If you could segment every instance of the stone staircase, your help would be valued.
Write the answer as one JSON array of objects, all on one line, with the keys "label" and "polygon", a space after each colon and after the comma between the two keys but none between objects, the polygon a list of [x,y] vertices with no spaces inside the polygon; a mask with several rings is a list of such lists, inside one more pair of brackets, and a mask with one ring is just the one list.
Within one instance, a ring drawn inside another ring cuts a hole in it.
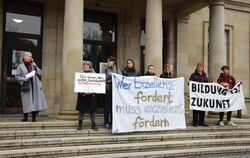
[{"label": "stone staircase", "polygon": [[89,120],[84,120],[84,129],[80,131],[76,131],[77,121],[61,121],[55,120],[42,122],[41,120],[35,123],[29,122],[24,123],[20,122],[0,122],[0,158],[9,157],[72,157],[107,158],[120,157],[118,158],[133,157],[199,157],[250,157],[250,119],[233,119],[239,125],[235,127],[228,126],[220,127],[216,125],[218,119],[207,119],[206,121],[211,127],[191,127],[191,120],[187,120],[188,124],[187,129],[151,132],[141,132],[118,134],[112,134],[110,130],[102,128],[103,124],[103,120],[100,115],[97,119],[98,131],[91,130]]}]

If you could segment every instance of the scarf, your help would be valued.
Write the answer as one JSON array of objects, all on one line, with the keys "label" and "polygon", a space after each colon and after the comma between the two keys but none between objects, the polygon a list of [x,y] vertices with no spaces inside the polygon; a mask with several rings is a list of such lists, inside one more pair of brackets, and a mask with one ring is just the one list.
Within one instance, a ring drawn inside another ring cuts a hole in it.
[{"label": "scarf", "polygon": [[27,69],[29,73],[32,71],[32,67],[31,62],[27,62],[25,61],[23,62]]}]

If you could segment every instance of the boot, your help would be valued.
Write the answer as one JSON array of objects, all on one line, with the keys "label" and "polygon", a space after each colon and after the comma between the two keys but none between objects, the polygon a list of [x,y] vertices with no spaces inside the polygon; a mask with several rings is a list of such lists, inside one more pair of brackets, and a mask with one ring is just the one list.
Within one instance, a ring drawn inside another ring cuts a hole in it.
[{"label": "boot", "polygon": [[82,130],[82,125],[83,121],[81,120],[79,120],[79,124],[78,125],[77,130]]},{"label": "boot", "polygon": [[95,130],[99,130],[98,129],[95,122],[93,122],[91,126],[91,129]]},{"label": "boot", "polygon": [[21,122],[27,122],[28,120],[28,113],[24,113],[23,116],[23,120],[22,118]]},{"label": "boot", "polygon": [[237,110],[237,118],[242,118],[242,110]]},{"label": "boot", "polygon": [[35,111],[36,112],[32,112],[32,122],[36,122],[36,118],[37,112]]}]

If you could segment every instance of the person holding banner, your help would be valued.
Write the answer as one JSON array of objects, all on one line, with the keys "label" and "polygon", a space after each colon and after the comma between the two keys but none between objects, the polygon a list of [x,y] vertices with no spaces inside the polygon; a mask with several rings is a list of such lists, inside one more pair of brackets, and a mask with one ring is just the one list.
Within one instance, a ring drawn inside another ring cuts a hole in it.
[{"label": "person holding banner", "polygon": [[[217,83],[218,83],[225,87],[225,88],[232,89],[236,84],[235,78],[229,74],[229,67],[224,65],[224,66],[221,67],[222,72],[219,77],[217,81]],[[232,111],[228,111],[227,113],[227,117],[228,125],[235,126],[237,125],[232,121],[231,120],[232,115]],[[220,126],[224,126],[223,117],[224,119],[224,112],[220,112],[219,115],[220,115],[220,119],[219,124]]]},{"label": "person holding banner", "polygon": [[[197,66],[194,73],[192,73],[189,80],[191,81],[202,82],[208,82],[208,78],[206,73],[204,71],[204,64],[202,62],[198,62],[200,63],[197,63]],[[196,127],[199,125],[199,126],[203,126],[208,127],[207,123],[206,125],[205,122],[205,111],[193,110],[193,126]]]},{"label": "person holding banner", "polygon": [[[40,79],[42,72],[38,66],[36,64],[32,58],[32,53],[28,52],[25,52],[23,58],[23,63],[18,66],[17,69],[15,77],[17,79],[21,86],[21,95],[23,111],[24,115],[22,120],[20,121],[25,122],[29,121],[28,120],[28,115],[31,111],[32,115],[32,122],[36,122],[36,117],[39,112],[39,111],[46,110],[48,107],[46,103],[42,85]],[[34,75],[30,75],[28,74],[33,74]]]},{"label": "person holding banner", "polygon": [[104,114],[104,127],[108,129],[110,129],[112,126],[112,73],[121,74],[122,74],[120,69],[116,66],[116,58],[112,56],[109,56],[107,59],[107,66],[104,71],[106,75],[106,95],[105,99]]},{"label": "person holding banner", "polygon": [[171,64],[168,64],[164,65],[164,70],[162,74],[161,73],[160,78],[174,78],[173,71],[173,65]]},{"label": "person holding banner", "polygon": [[[95,122],[95,113],[97,109],[97,105],[95,102],[95,95],[91,93],[78,93],[77,103],[76,108],[77,111],[79,111],[78,115],[79,123],[77,129],[78,130],[82,130],[83,122],[84,113],[89,112],[90,112],[90,117],[92,125],[91,124],[91,129],[95,130],[99,130],[98,129]],[[83,64],[83,68],[82,72],[85,73],[95,73],[94,69],[92,67],[92,63],[88,61],[84,61]]]},{"label": "person holding banner", "polygon": [[134,61],[131,59],[127,59],[126,66],[122,72],[122,75],[125,76],[130,77],[139,76],[140,75],[139,72],[136,71]]},{"label": "person holding banner", "polygon": [[149,65],[146,73],[145,76],[156,76],[155,72],[155,68],[154,65]]}]

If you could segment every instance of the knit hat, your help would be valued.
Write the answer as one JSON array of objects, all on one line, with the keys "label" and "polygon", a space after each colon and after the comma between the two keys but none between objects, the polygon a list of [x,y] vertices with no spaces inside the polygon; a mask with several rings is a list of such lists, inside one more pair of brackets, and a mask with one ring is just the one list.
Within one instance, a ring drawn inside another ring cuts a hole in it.
[{"label": "knit hat", "polygon": [[200,62],[197,63],[197,69],[198,67],[199,66],[200,66],[204,68],[204,63]]},{"label": "knit hat", "polygon": [[93,65],[91,61],[83,61],[83,65],[86,65],[84,64],[89,65],[90,69],[91,67],[92,69]]}]

